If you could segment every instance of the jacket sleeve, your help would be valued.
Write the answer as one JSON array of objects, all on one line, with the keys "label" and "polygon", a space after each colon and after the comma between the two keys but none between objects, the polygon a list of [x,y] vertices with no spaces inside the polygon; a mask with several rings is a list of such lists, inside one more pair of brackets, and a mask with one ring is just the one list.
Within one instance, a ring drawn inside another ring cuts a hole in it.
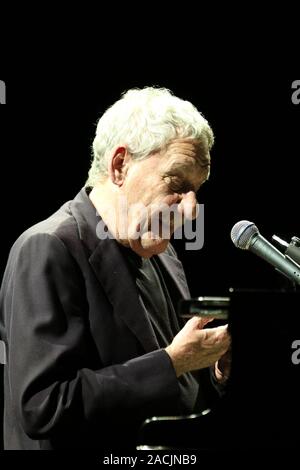
[{"label": "jacket sleeve", "polygon": [[53,234],[35,234],[27,239],[11,256],[10,271],[6,285],[5,305],[9,343],[8,363],[11,400],[24,430],[31,438],[47,438],[58,427],[60,431],[75,426],[89,427],[89,423],[95,423],[120,413],[125,416],[134,415],[143,419],[156,413],[160,405],[176,401],[179,396],[179,388],[175,373],[168,354],[163,350],[153,351],[124,363],[98,369],[94,368],[91,360],[92,340],[88,326],[88,305],[86,297],[84,280],[79,268],[61,240]]}]

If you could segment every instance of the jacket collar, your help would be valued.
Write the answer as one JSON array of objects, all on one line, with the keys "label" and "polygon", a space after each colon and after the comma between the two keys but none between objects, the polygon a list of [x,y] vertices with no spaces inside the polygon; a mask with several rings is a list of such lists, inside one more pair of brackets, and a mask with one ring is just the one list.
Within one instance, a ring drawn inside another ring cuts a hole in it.
[{"label": "jacket collar", "polygon": [[[79,236],[89,253],[89,261],[99,281],[103,287],[110,302],[115,310],[122,318],[128,327],[139,340],[146,352],[158,349],[158,344],[146,311],[140,301],[136,285],[131,275],[119,245],[117,241],[108,237],[100,240],[97,236],[97,224],[102,220],[89,198],[85,188],[83,188],[71,203],[71,210],[78,224]],[[179,260],[169,250],[158,256],[159,258],[184,298],[190,297],[183,269]]]}]

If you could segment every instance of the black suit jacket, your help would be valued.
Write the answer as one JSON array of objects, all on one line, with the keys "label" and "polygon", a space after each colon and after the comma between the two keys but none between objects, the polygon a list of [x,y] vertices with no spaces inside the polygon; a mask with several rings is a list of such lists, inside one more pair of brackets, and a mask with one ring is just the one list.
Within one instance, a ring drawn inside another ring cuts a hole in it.
[{"label": "black suit jacket", "polygon": [[[144,418],[158,414],[173,414],[178,412],[179,388],[174,369],[166,352],[159,348],[147,315],[139,299],[135,283],[131,277],[117,241],[111,239],[99,240],[96,234],[96,227],[100,219],[83,188],[75,199],[62,206],[54,215],[23,233],[11,250],[1,289],[0,334],[7,347],[7,363],[5,370],[4,449],[45,449],[134,447],[137,430]],[[183,269],[173,250],[170,246],[167,251],[159,256],[178,296],[188,297],[189,293]]]}]

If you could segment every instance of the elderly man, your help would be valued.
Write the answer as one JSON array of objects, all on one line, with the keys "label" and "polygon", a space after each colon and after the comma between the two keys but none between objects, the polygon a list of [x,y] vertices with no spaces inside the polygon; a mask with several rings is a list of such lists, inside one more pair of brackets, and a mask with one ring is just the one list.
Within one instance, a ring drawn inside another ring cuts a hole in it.
[{"label": "elderly man", "polygon": [[[99,121],[93,147],[94,155],[87,183],[74,200],[66,203],[52,216],[24,232],[12,247],[3,281],[1,296],[0,333],[6,346],[4,436],[6,449],[45,449],[134,447],[138,429],[144,419],[155,414],[185,414],[197,411],[201,390],[194,371],[215,365],[217,379],[224,380],[220,361],[230,345],[227,327],[205,328],[203,320],[194,317],[184,325],[176,314],[177,300],[190,295],[182,267],[168,240],[179,224],[196,215],[196,193],[208,177],[213,134],[207,122],[192,104],[175,97],[166,89],[146,88],[130,90],[105,113]],[[170,206],[175,207],[166,235],[163,211]],[[158,221],[155,231],[152,222]]]}]

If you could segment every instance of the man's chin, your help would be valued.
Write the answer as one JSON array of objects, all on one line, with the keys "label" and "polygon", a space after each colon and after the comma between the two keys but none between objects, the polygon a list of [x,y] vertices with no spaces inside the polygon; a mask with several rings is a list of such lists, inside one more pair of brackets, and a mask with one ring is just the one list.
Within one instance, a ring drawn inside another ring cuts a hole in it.
[{"label": "man's chin", "polygon": [[146,258],[150,258],[151,256],[159,254],[164,252],[169,244],[169,240],[156,237],[150,232],[148,232],[137,240],[130,240],[130,245],[131,249],[141,256]]},{"label": "man's chin", "polygon": [[169,243],[169,240],[164,239],[160,238],[142,238],[141,241],[141,245],[143,249],[148,251],[153,254],[157,254],[161,253],[165,251]]}]

